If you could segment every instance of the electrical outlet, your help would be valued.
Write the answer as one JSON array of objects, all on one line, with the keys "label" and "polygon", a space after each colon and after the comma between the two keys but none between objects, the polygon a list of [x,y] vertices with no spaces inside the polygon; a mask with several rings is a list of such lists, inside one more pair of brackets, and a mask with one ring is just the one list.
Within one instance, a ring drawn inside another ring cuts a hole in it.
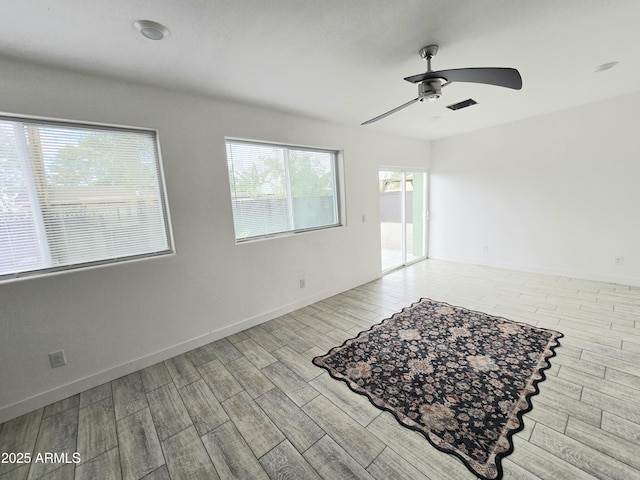
[{"label": "electrical outlet", "polygon": [[52,368],[55,368],[60,367],[66,365],[66,360],[65,355],[63,350],[59,350],[61,351],[54,352],[49,354],[50,363]]},{"label": "electrical outlet", "polygon": [[614,259],[614,264],[617,265],[623,265],[624,263],[624,257],[622,256],[615,256]]},{"label": "electrical outlet", "polygon": [[300,278],[299,285],[300,283],[300,288],[305,288],[306,286],[306,282],[304,278],[302,278],[301,280]]},{"label": "electrical outlet", "polygon": [[483,246],[482,250],[484,254],[488,254],[489,251],[489,247],[485,245],[486,246]]}]

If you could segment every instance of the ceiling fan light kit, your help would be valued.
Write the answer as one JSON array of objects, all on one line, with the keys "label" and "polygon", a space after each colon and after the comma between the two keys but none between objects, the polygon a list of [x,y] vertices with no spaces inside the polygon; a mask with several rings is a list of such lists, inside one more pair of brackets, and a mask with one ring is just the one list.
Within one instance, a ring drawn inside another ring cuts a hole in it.
[{"label": "ceiling fan light kit", "polygon": [[424,101],[431,102],[436,100],[441,97],[442,86],[440,81],[424,81],[419,84],[419,97],[420,101]]},{"label": "ceiling fan light kit", "polygon": [[431,65],[431,61],[438,51],[438,45],[429,45],[422,48],[419,53],[422,59],[427,60],[427,69],[425,73],[403,78],[409,82],[418,84],[418,97],[383,114],[366,121],[361,125],[366,125],[382,119],[419,101],[433,102],[442,96],[442,87],[454,82],[478,83],[503,87],[518,90],[522,88],[522,79],[517,69],[493,67],[481,68],[468,68],[433,71]]}]

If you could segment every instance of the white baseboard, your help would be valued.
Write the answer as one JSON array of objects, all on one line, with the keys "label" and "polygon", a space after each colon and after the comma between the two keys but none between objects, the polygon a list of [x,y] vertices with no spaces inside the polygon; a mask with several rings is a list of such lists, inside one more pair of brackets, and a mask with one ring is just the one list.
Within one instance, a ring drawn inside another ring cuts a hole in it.
[{"label": "white baseboard", "polygon": [[352,285],[343,285],[327,289],[283,306],[237,322],[201,336],[180,343],[170,347],[132,360],[119,365],[73,381],[50,390],[42,392],[12,404],[0,408],[0,424],[17,417],[108,382],[215,341],[278,317],[358,286],[380,278],[380,274],[360,279]]},{"label": "white baseboard", "polygon": [[630,286],[640,286],[640,278],[631,276],[617,275],[606,274],[602,273],[563,269],[551,267],[544,267],[522,264],[490,261],[483,258],[473,257],[460,257],[435,254],[429,253],[429,259],[438,260],[485,266],[525,272],[559,276],[578,279],[604,282]]}]

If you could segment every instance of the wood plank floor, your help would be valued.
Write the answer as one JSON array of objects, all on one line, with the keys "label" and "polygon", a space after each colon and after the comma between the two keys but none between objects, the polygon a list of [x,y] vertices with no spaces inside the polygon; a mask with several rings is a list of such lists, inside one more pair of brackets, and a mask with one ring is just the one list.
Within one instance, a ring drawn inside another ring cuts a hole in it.
[{"label": "wood plank floor", "polygon": [[55,452],[80,453],[81,464],[34,463],[30,465],[0,464],[0,480],[69,479],[325,479],[414,480],[471,479],[475,478],[456,458],[434,450],[421,435],[400,426],[389,413],[383,412],[311,363],[311,359],[423,297],[427,297],[564,332],[565,336],[539,393],[533,400],[534,409],[525,416],[525,429],[514,437],[515,451],[503,462],[506,480],[561,479],[640,479],[640,288],[429,260],[389,274],[385,277],[33,412],[0,425],[0,452]]}]

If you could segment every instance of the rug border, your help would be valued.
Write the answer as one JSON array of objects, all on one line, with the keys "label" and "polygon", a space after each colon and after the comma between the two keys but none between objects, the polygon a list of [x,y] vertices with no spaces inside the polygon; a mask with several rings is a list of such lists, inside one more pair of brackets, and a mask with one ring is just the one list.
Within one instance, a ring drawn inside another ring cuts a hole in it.
[{"label": "rug border", "polygon": [[[545,371],[551,368],[550,360],[557,355],[555,349],[561,346],[559,339],[565,337],[562,332],[509,319],[505,317],[490,314],[477,310],[473,310],[463,306],[452,305],[446,302],[422,296],[419,300],[386,318],[374,324],[370,327],[347,339],[340,345],[332,348],[325,354],[314,357],[311,362],[318,367],[326,370],[332,378],[344,382],[351,391],[366,398],[377,409],[391,413],[399,424],[404,427],[420,433],[433,447],[442,452],[457,457],[470,472],[483,480],[500,480],[503,476],[502,460],[514,451],[513,436],[524,429],[523,416],[533,409],[532,398],[540,393],[538,385],[547,378]],[[527,406],[516,414],[519,424],[517,428],[508,431],[505,437],[509,445],[508,450],[495,454],[495,463],[497,471],[497,477],[487,477],[471,468],[465,458],[455,451],[447,450],[438,446],[429,438],[428,434],[416,427],[404,423],[392,409],[376,404],[368,393],[354,389],[350,380],[341,376],[334,375],[331,368],[321,363],[321,359],[344,347],[349,341],[357,339],[363,334],[370,332],[375,328],[391,320],[426,300],[442,304],[454,308],[461,308],[472,313],[476,313],[503,320],[513,323],[552,332],[552,336],[546,345],[551,354],[543,359],[545,364],[539,369],[540,379],[533,378],[532,384],[533,390],[524,396]]]}]

